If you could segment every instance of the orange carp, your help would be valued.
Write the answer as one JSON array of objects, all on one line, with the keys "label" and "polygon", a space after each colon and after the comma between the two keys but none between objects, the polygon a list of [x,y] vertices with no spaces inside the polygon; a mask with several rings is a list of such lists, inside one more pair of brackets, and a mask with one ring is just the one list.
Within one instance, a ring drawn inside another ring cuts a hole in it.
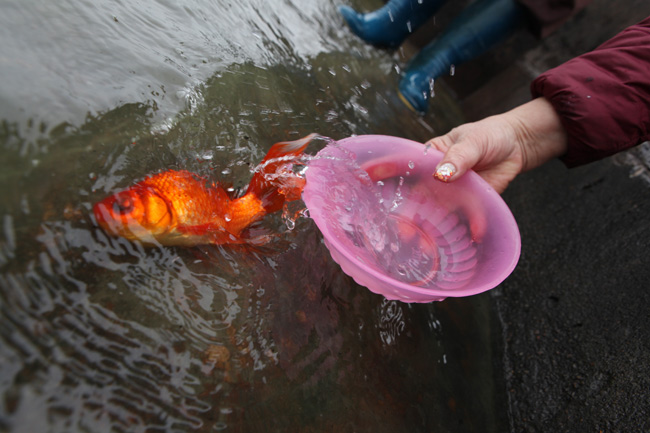
[{"label": "orange carp", "polygon": [[168,170],[148,177],[127,189],[112,195],[94,205],[93,212],[97,223],[108,233],[147,244],[173,246],[192,246],[204,244],[246,243],[252,241],[246,235],[245,230],[268,214],[281,209],[285,202],[299,199],[305,180],[295,178],[280,185],[272,179],[279,168],[288,162],[298,158],[316,134],[312,134],[299,140],[274,144],[258,167],[244,195],[240,197],[233,197],[222,187],[185,170]]}]

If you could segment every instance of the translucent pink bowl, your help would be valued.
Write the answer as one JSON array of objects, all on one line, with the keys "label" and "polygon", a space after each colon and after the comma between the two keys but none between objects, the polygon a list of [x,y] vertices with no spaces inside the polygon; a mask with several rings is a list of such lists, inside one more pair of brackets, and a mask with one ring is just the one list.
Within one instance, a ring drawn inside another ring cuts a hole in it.
[{"label": "translucent pink bowl", "polygon": [[391,136],[367,135],[344,139],[326,146],[308,165],[303,199],[312,218],[322,233],[332,258],[359,284],[389,299],[407,302],[429,302],[481,293],[497,286],[514,270],[520,256],[520,238],[516,221],[501,196],[475,173],[471,171],[455,182],[446,184],[433,179],[432,175],[443,154],[416,142]]}]

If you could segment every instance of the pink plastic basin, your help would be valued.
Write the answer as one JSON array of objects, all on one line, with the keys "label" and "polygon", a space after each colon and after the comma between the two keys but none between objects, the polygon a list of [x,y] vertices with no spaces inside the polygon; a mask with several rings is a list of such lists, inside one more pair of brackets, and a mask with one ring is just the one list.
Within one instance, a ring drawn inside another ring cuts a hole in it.
[{"label": "pink plastic basin", "polygon": [[520,236],[515,219],[500,195],[474,172],[469,172],[457,181],[446,184],[433,179],[432,175],[443,154],[420,143],[401,138],[377,135],[368,135],[348,138],[329,144],[308,164],[303,198],[310,215],[322,233],[332,258],[359,284],[389,299],[407,302],[429,302],[481,293],[497,286],[514,270],[520,256]]}]

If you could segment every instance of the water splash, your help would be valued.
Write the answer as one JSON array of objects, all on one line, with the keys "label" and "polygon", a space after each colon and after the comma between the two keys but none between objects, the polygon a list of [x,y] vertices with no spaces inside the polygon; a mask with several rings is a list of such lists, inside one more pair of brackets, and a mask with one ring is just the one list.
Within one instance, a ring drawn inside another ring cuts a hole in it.
[{"label": "water splash", "polygon": [[[304,217],[308,214],[304,204],[299,198],[306,181],[305,176],[311,161],[317,157],[304,153],[299,155],[289,155],[273,158],[263,162],[252,168],[251,173],[262,173],[265,180],[275,186],[281,194],[285,195],[287,199],[282,208],[282,220],[287,229],[290,231],[294,229],[299,218]],[[323,141],[326,143],[334,143],[333,139],[315,134],[311,134],[311,141]],[[267,167],[277,165],[276,169],[270,172]]]},{"label": "water splash", "polygon": [[381,305],[379,328],[379,333],[381,341],[388,346],[395,345],[398,339],[403,332],[406,326],[402,303],[385,299],[383,299]]},{"label": "water splash", "polygon": [[425,284],[434,276],[438,258],[434,243],[418,228],[394,212],[403,204],[404,199],[403,188],[407,179],[403,176],[376,181],[371,178],[368,172],[357,164],[355,155],[350,151],[334,143],[328,152],[321,152],[310,164],[318,164],[317,177],[309,177],[309,182],[318,182],[324,184],[323,208],[318,211],[327,215],[334,227],[345,235],[356,249],[359,260],[388,274],[397,280],[413,284]]},{"label": "water splash", "polygon": [[390,209],[391,212],[395,211],[403,201],[404,197],[402,193],[402,188],[404,184],[404,179],[406,179],[402,176],[399,176],[397,184],[397,186],[393,195],[392,202]]}]

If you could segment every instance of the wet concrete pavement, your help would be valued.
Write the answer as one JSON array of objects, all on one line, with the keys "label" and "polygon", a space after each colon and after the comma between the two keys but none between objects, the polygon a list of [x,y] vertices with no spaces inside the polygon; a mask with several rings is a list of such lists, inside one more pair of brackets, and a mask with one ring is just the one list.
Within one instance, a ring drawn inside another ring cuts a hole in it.
[{"label": "wet concrete pavement", "polygon": [[650,294],[649,290],[650,272],[647,246],[650,235],[650,185],[639,177],[631,178],[629,167],[615,165],[614,161],[607,160],[581,168],[568,170],[558,163],[553,163],[521,177],[504,195],[520,225],[523,248],[519,266],[500,288],[491,294],[501,320],[503,335],[503,362],[512,432],[587,432],[650,432]]},{"label": "wet concrete pavement", "polygon": [[[650,232],[650,190],[647,146],[593,164],[568,170],[557,160],[519,177],[503,195],[517,219],[522,235],[522,256],[517,269],[500,287],[481,296],[489,297],[499,316],[502,330],[501,350],[511,432],[650,432],[650,258],[648,251]],[[444,87],[458,98],[467,120],[474,120],[506,110],[529,100],[528,84],[538,73],[595,47],[625,27],[650,15],[650,3],[638,1],[596,1],[550,37],[539,42],[522,33],[508,41],[498,52],[456,69],[457,75],[444,80]],[[476,72],[489,73],[480,86],[476,84]]]}]

